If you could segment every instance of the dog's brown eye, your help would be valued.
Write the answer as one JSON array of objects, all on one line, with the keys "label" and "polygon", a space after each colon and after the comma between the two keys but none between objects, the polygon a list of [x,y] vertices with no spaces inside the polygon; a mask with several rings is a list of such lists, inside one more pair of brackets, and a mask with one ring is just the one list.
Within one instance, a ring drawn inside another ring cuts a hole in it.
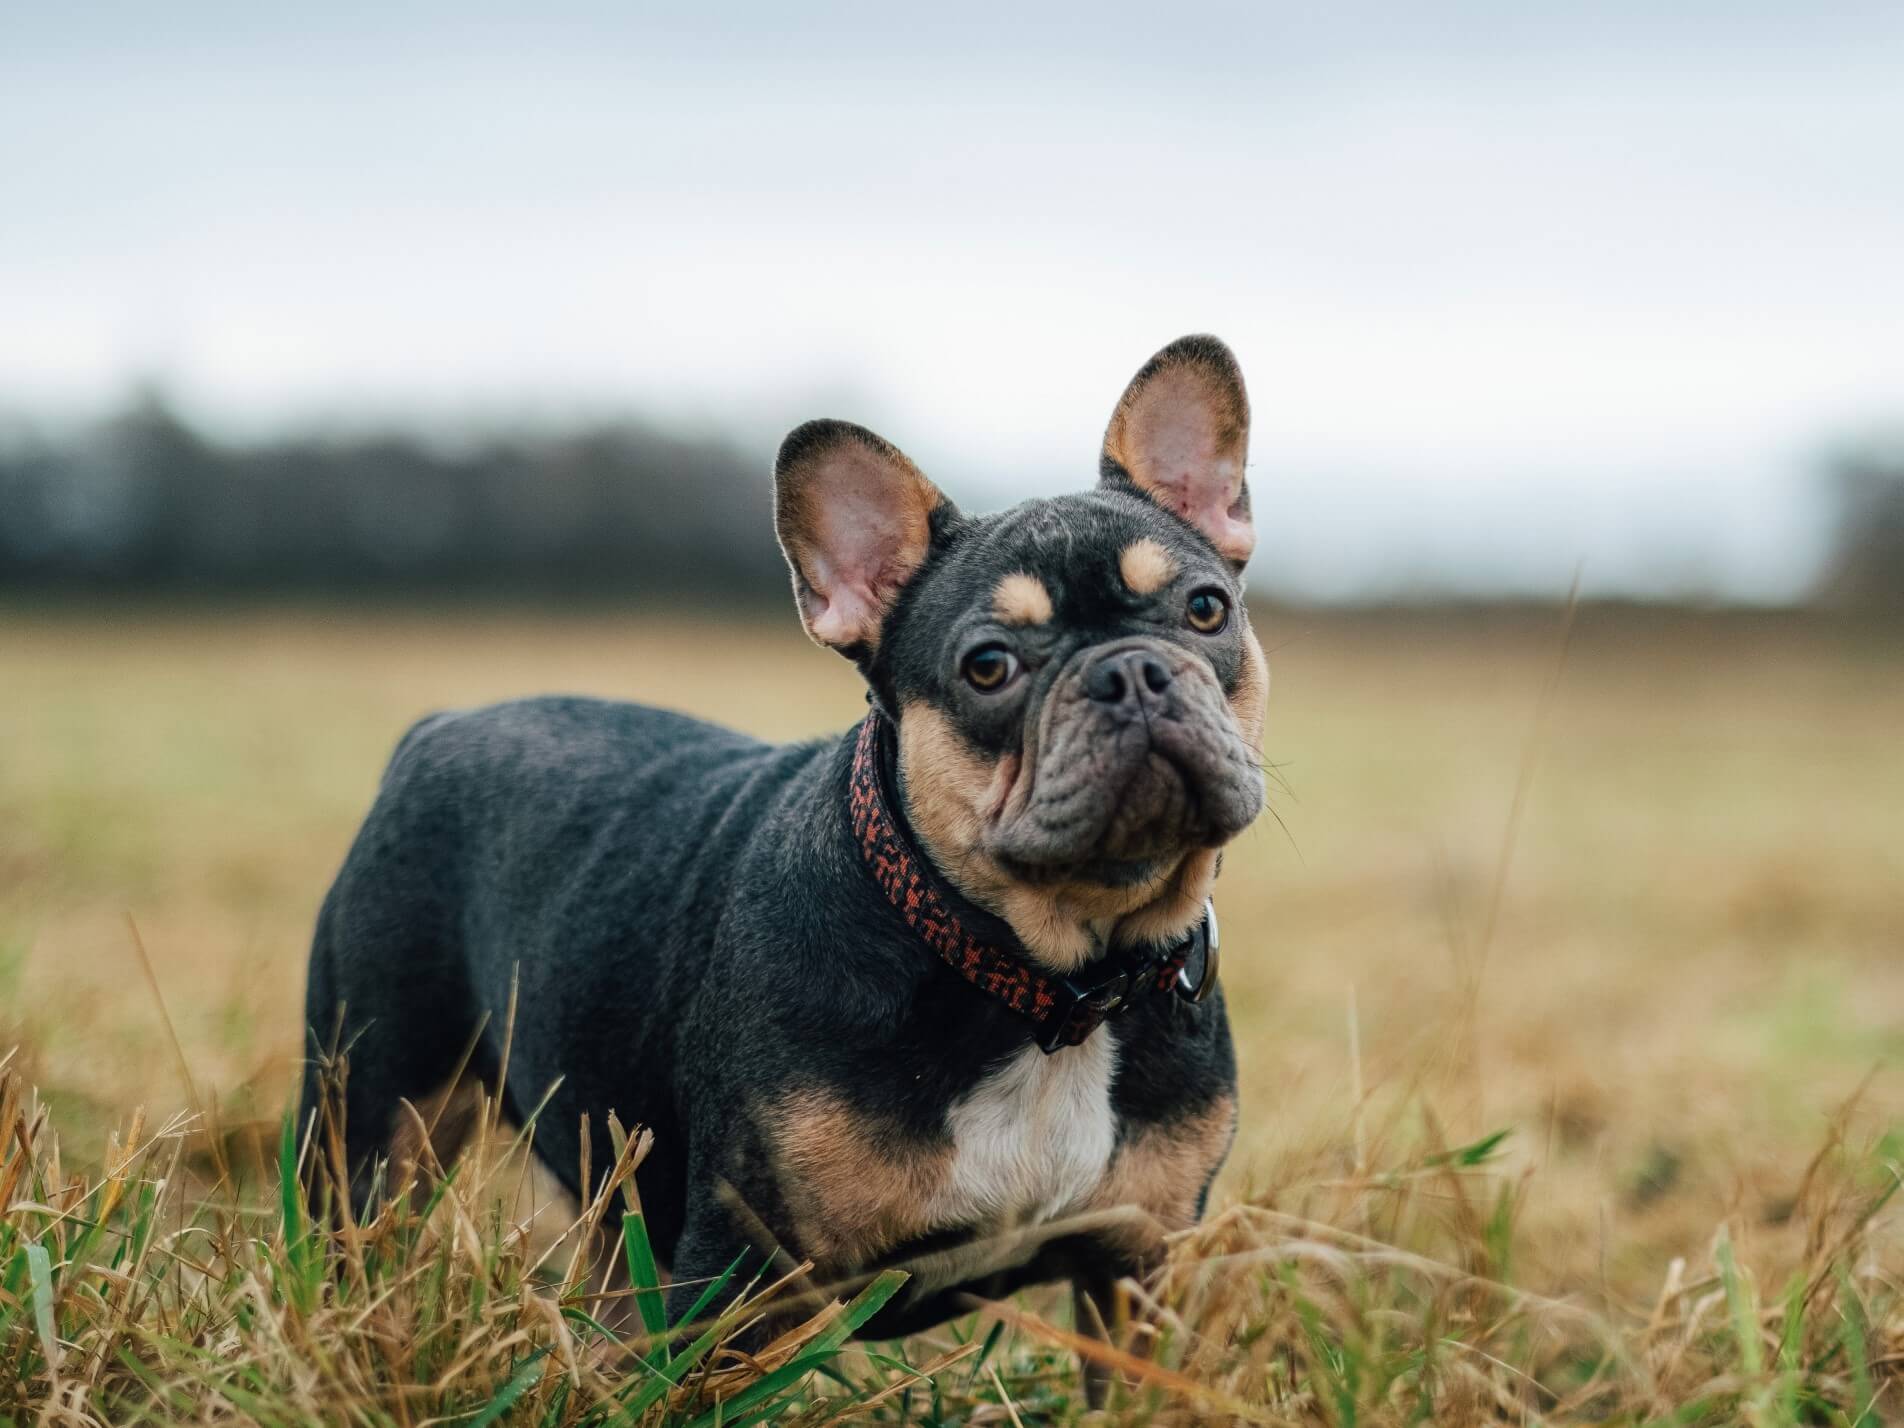
[{"label": "dog's brown eye", "polygon": [[963,676],[972,687],[983,692],[992,692],[1004,687],[1016,671],[1018,663],[1014,655],[1002,646],[988,644],[973,651],[964,658],[962,669]]},{"label": "dog's brown eye", "polygon": [[1219,593],[1209,590],[1193,593],[1187,604],[1187,619],[1192,628],[1203,634],[1213,634],[1222,630],[1228,622],[1229,608],[1227,600]]}]

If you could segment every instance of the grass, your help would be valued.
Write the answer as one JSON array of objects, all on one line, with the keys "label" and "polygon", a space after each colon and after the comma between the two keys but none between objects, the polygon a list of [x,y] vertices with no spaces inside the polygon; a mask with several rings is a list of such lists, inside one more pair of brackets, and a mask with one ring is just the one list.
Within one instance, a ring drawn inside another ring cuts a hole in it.
[{"label": "grass", "polygon": [[[1268,750],[1288,788],[1231,858],[1219,891],[1246,1120],[1208,1223],[1180,1240],[1157,1281],[1129,1288],[1112,1421],[1874,1423],[1904,1420],[1904,1255],[1892,1191],[1904,1144],[1904,849],[1904,654],[1894,636],[1790,619],[1588,611],[1530,744],[1556,641],[1553,617],[1259,617],[1275,672]],[[310,919],[397,732],[425,709],[560,687],[657,700],[784,737],[846,726],[860,707],[850,670],[804,644],[792,627],[632,616],[0,613],[0,1054],[16,1043],[0,1092],[0,1422],[603,1423],[653,1395],[628,1421],[724,1421],[768,1410],[789,1421],[1069,1422],[1082,1414],[1065,1313],[1035,1294],[899,1346],[832,1343],[838,1310],[772,1360],[746,1362],[715,1335],[670,1382],[637,1292],[632,1344],[574,1268],[578,1243],[639,1245],[614,1218],[571,1226],[501,1145],[368,1225],[340,1235],[279,1184],[282,1112],[296,1073],[301,965]]]},{"label": "grass", "polygon": [[[361,1222],[332,1228],[327,1188],[313,1209],[288,1116],[271,1174],[222,1178],[210,1193],[181,1190],[193,1138],[182,1118],[147,1136],[136,1114],[92,1177],[67,1173],[47,1114],[12,1068],[0,1068],[0,1422],[91,1423],[646,1424],[1072,1422],[1088,1417],[1069,1355],[1083,1349],[1115,1374],[1105,1422],[1293,1424],[1559,1422],[1876,1426],[1904,1365],[1904,1294],[1877,1261],[1873,1224],[1898,1189],[1897,1168],[1849,1154],[1835,1139],[1810,1167],[1792,1216],[1805,1225],[1803,1254],[1755,1278],[1721,1227],[1700,1270],[1676,1260],[1646,1316],[1614,1316],[1518,1288],[1513,1277],[1520,1182],[1495,1166],[1503,1134],[1328,1184],[1289,1187],[1232,1204],[1177,1241],[1155,1280],[1129,1285],[1108,1345],[1078,1336],[1021,1305],[984,1305],[977,1319],[885,1349],[850,1346],[850,1336],[904,1281],[891,1270],[747,1354],[731,1338],[802,1284],[732,1265],[678,1324],[666,1322],[642,1219],[616,1196],[649,1147],[646,1136],[620,1137],[617,1166],[571,1224],[538,1240],[533,1219],[500,1212],[522,1155],[467,1156],[445,1176],[437,1168]],[[590,1270],[604,1250],[627,1263],[629,1289],[605,1293]],[[737,1280],[747,1292],[727,1314],[703,1320],[706,1304]]]}]

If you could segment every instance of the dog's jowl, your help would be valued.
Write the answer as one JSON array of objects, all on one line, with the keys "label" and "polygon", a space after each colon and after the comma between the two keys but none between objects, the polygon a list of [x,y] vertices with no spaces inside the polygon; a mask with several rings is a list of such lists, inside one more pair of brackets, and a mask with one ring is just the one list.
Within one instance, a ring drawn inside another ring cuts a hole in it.
[{"label": "dog's jowl", "polygon": [[444,1093],[464,1066],[520,1118],[540,1106],[534,1147],[551,1172],[579,1195],[582,1119],[593,1125],[591,1177],[607,1172],[609,1114],[654,1133],[637,1181],[651,1236],[687,1301],[743,1251],[784,1252],[832,1285],[892,1263],[914,1272],[872,1331],[907,1332],[1023,1283],[1069,1278],[1091,1292],[1152,1262],[1166,1232],[1194,1223],[1234,1132],[1235,1070],[1219,981],[1213,890],[1222,850],[1262,809],[1260,746],[1268,671],[1242,605],[1241,572],[1255,542],[1245,475],[1249,405],[1235,360],[1216,339],[1192,336],[1152,357],[1115,405],[1093,485],[988,516],[963,515],[901,452],[863,428],[828,420],[799,427],[780,448],[774,514],[807,633],[855,663],[868,687],[868,714],[843,736],[780,747],[658,709],[563,696],[428,717],[402,740],[318,921],[307,994],[314,1046],[304,1123],[319,1116],[324,1052],[348,1051],[340,1135],[360,1202],[413,1123],[400,1106]]}]

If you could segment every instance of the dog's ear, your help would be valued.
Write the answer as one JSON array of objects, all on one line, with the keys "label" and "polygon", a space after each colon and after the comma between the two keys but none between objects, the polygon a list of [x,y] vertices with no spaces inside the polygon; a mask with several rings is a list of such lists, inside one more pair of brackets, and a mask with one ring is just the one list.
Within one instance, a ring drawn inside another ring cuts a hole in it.
[{"label": "dog's ear", "polygon": [[791,570],[797,603],[807,632],[816,641],[858,661],[875,651],[883,622],[902,588],[924,562],[930,548],[933,513],[949,503],[904,454],[869,430],[845,421],[817,420],[798,427],[783,441],[775,465],[775,529]]},{"label": "dog's ear", "polygon": [[1240,570],[1256,545],[1245,475],[1249,429],[1249,404],[1240,368],[1229,348],[1214,336],[1196,335],[1180,338],[1154,355],[1133,378],[1116,406],[1106,433],[1099,467],[1103,484],[1132,487],[1200,531],[1222,556]]}]

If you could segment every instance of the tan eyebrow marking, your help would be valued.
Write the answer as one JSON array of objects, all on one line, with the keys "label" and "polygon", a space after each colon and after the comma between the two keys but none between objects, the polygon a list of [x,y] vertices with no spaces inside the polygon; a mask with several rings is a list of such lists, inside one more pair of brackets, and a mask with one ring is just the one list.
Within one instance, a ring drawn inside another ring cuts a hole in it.
[{"label": "tan eyebrow marking", "polygon": [[1119,568],[1123,581],[1132,592],[1141,595],[1154,593],[1175,578],[1178,572],[1177,561],[1163,546],[1147,536],[1133,542],[1120,553]]},{"label": "tan eyebrow marking", "polygon": [[1053,609],[1048,590],[1037,577],[1023,572],[1014,572],[1002,578],[994,589],[992,607],[995,618],[1005,625],[1030,625],[1047,623],[1052,617]]}]

